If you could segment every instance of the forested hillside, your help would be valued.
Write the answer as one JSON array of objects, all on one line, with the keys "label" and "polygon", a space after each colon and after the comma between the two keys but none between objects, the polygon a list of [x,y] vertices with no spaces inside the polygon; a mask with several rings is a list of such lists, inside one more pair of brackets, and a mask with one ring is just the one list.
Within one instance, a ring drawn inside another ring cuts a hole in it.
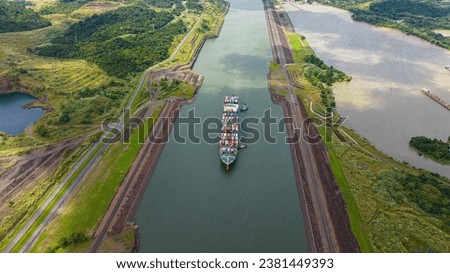
[{"label": "forested hillside", "polygon": [[24,2],[12,2],[4,0],[0,0],[0,33],[9,32],[23,31],[37,29],[51,25],[49,21],[44,19],[37,13],[30,9],[27,9]]},{"label": "forested hillside", "polygon": [[450,2],[445,0],[387,0],[377,1],[355,0],[317,0],[316,2],[332,5],[349,10],[353,13],[354,20],[367,22],[379,26],[395,28],[407,33],[420,37],[440,46],[450,49],[450,37],[446,37],[439,33],[434,32],[435,29],[450,29]]},{"label": "forested hillside", "polygon": [[60,36],[55,38],[48,44],[42,45],[30,50],[40,55],[61,58],[85,59],[98,65],[109,74],[123,78],[130,74],[144,70],[148,67],[163,60],[168,57],[168,51],[175,36],[186,32],[186,27],[182,22],[175,19],[174,15],[167,11],[156,12],[147,5],[139,4],[121,8],[99,15],[95,15],[72,25]]}]

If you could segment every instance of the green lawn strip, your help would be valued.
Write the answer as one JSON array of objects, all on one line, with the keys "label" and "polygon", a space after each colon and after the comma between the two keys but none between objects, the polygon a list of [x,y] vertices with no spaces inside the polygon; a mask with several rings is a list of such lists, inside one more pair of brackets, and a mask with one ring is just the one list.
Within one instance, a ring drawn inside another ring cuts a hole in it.
[{"label": "green lawn strip", "polygon": [[[360,213],[360,210],[351,191],[350,186],[347,180],[341,165],[340,159],[337,156],[337,155],[333,149],[333,143],[326,143],[324,139],[327,139],[327,132],[323,126],[317,127],[324,141],[324,145],[326,146],[329,157],[331,169],[338,183],[339,187],[344,199],[346,206],[347,213],[349,218],[351,229],[358,242],[359,245],[362,252],[373,252],[373,251],[370,245],[368,237],[366,233],[363,229],[363,224]],[[310,111],[308,106],[307,112],[310,117],[314,117],[316,115]],[[331,135],[330,137],[336,137]]]},{"label": "green lawn strip", "polygon": [[[332,148],[332,143],[324,143],[328,149],[329,158],[332,171],[337,181],[345,202],[347,211],[349,217],[351,229],[357,240],[362,252],[372,252],[368,237],[362,227],[362,222],[359,208],[351,191],[343,170],[339,159]],[[297,64],[287,67],[288,71],[291,69],[299,72],[302,74],[303,70],[299,66],[303,65],[303,60],[306,55],[314,55],[314,51],[309,46],[306,40],[301,38],[298,34],[290,32],[286,32],[288,38],[292,48],[294,60]],[[312,117],[317,116],[311,112],[307,98],[315,98],[320,96],[320,91],[310,84],[303,75],[299,75],[295,79],[301,83],[303,88],[294,88],[294,92],[300,95],[307,111],[309,116]],[[319,131],[325,141],[327,132],[324,127],[319,127]]]},{"label": "green lawn strip", "polygon": [[[15,226],[12,233],[8,234],[0,243],[0,249],[4,249],[10,241],[26,224],[29,219],[35,213],[36,209],[32,208],[27,211],[21,219]],[[45,193],[39,198],[41,201],[35,205],[37,209],[40,205],[44,203],[47,198],[51,195],[53,191],[58,185],[58,183],[54,183],[49,186]],[[67,169],[63,171],[63,175],[58,179],[62,180],[64,176],[65,178],[65,173],[68,173],[69,169],[78,162],[74,159],[69,159],[65,160],[71,160]],[[81,158],[87,151],[91,145],[90,143],[87,148],[79,148],[79,151],[75,152],[76,153],[70,156],[74,158],[75,154],[81,152],[76,157]],[[28,195],[18,197],[20,198],[16,200],[16,204],[24,198],[28,198]],[[47,185],[39,184],[35,187],[44,187]],[[54,174],[60,172],[58,168]],[[34,191],[31,193],[34,194]],[[46,180],[42,180],[45,182]]]},{"label": "green lawn strip", "polygon": [[332,148],[328,149],[328,153],[330,161],[331,168],[336,179],[338,183],[342,194],[346,204],[347,214],[348,212],[351,227],[352,231],[356,238],[359,244],[360,248],[362,252],[373,252],[372,248],[370,245],[369,240],[367,234],[363,230],[362,226],[363,224],[361,218],[360,211],[351,190],[341,165],[340,161],[335,152]]},{"label": "green lawn strip", "polygon": [[91,159],[95,156],[101,147],[100,144],[94,151],[80,167],[72,176],[58,193],[53,200],[45,209],[41,215],[37,218],[35,222],[25,234],[12,250],[12,252],[18,252],[28,240],[36,230],[49,214],[50,212],[62,196],[72,184],[76,178],[82,171],[86,166]]},{"label": "green lawn strip", "polygon": [[[116,143],[109,148],[105,153],[101,161],[95,168],[75,195],[67,205],[63,212],[52,221],[51,229],[46,229],[32,250],[34,252],[45,252],[51,246],[55,246],[60,239],[68,236],[73,233],[82,233],[88,236],[92,235],[95,229],[108,207],[115,194],[118,187],[127,173],[142,146],[142,137],[147,137],[153,125],[153,121],[158,117],[164,105],[159,105],[152,114],[153,119],[146,120],[144,124],[134,131],[130,137],[129,144]],[[59,251],[74,251],[75,245],[65,249],[59,249]],[[82,247],[87,247],[83,243]]]},{"label": "green lawn strip", "polygon": [[[141,79],[144,76],[145,72],[146,71],[144,71],[132,80],[134,86],[138,86]],[[130,102],[132,98],[136,88],[134,88],[127,98],[124,104],[123,103],[123,107],[126,107]],[[137,103],[138,99],[138,97],[140,97],[141,90],[139,90],[137,95],[135,99],[131,105],[131,109],[133,109],[133,105],[135,107]],[[145,80],[141,88],[145,88]]]},{"label": "green lawn strip", "polygon": [[[150,96],[149,92],[146,90],[145,83],[144,83],[140,90],[139,90],[135,99],[131,106],[131,112],[135,111],[140,106],[145,102],[145,100],[149,98]],[[147,94],[144,94],[144,92],[147,92]]]},{"label": "green lawn strip", "polygon": [[304,37],[296,33],[291,32],[289,31],[285,31],[291,46],[293,50],[293,54],[294,62],[297,63],[303,63],[303,60],[305,56],[310,55],[314,55],[315,53],[314,52]]}]

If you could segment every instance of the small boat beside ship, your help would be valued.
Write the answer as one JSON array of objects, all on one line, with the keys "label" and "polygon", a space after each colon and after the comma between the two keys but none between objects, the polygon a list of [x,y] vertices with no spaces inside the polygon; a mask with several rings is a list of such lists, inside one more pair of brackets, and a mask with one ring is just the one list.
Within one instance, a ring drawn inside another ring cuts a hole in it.
[{"label": "small boat beside ship", "polygon": [[226,96],[224,101],[222,119],[222,126],[220,138],[220,143],[219,154],[221,161],[226,165],[227,171],[230,165],[237,159],[238,150],[241,146],[239,144],[239,110],[240,112],[239,103],[239,97],[233,95],[231,96]]}]

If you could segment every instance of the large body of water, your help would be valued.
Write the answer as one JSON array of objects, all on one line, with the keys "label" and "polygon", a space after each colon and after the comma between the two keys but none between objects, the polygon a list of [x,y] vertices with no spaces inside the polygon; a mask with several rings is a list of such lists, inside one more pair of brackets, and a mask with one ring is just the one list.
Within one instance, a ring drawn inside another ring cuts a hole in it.
[{"label": "large body of water", "polygon": [[[269,144],[262,140],[239,152],[239,158],[229,171],[225,169],[218,156],[218,144],[179,144],[174,141],[172,136],[161,157],[141,203],[135,219],[140,228],[141,252],[307,252],[306,239],[289,147],[281,142],[277,144]],[[230,10],[219,38],[207,41],[193,69],[206,77],[196,101],[191,105],[183,107],[180,116],[187,116],[188,110],[195,109],[195,114],[203,119],[213,116],[221,117],[224,95],[238,94],[248,105],[250,110],[241,115],[261,117],[266,109],[270,108],[274,117],[283,118],[282,108],[273,104],[268,93],[266,77],[268,70],[268,61],[272,58],[262,3],[260,0],[232,0]],[[186,136],[186,127],[181,127],[181,134]],[[275,135],[282,139],[285,134],[279,133]],[[261,129],[261,124],[255,128]]]},{"label": "large body of water", "polygon": [[0,132],[4,132],[11,135],[15,136],[23,132],[25,128],[40,119],[45,112],[44,110],[39,108],[27,109],[22,108],[22,106],[31,102],[36,101],[36,98],[29,95],[15,92],[14,93],[4,94],[0,94]]},{"label": "large body of water", "polygon": [[354,22],[349,12],[334,8],[317,5],[302,5],[301,11],[288,4],[285,7],[297,32],[305,36],[317,55],[327,63],[345,72],[354,78],[350,83],[337,84],[334,89],[339,112],[349,118],[345,125],[354,129],[387,154],[402,161],[406,161],[417,167],[426,169],[450,177],[450,167],[439,164],[419,155],[407,145],[411,137],[420,135],[446,140],[450,135],[450,112],[420,92],[420,88],[427,88],[446,101],[450,103],[450,73],[443,68],[450,64],[450,52],[418,38],[409,36],[397,31],[378,28],[364,23]]}]

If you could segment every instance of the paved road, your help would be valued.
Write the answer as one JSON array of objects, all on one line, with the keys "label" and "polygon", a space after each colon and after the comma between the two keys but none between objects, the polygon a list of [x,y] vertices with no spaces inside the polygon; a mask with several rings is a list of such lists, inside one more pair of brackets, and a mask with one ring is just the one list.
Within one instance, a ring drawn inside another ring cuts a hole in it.
[{"label": "paved road", "polygon": [[[15,235],[13,239],[3,251],[4,252],[10,252],[35,223],[38,218],[45,212],[61,190],[80,169],[82,165],[86,164],[85,166],[76,177],[72,184],[61,197],[57,203],[52,208],[49,214],[39,226],[21,249],[20,252],[24,252],[29,251],[39,237],[42,231],[61,206],[73,192],[76,187],[81,184],[98,162],[105,149],[110,145],[104,142],[103,139],[110,135],[110,130],[102,135],[101,140],[95,143],[80,159],[65,177],[55,190],[50,195],[27,222],[21,230]],[[146,70],[141,76],[140,80],[127,105],[126,108],[130,109],[146,79],[148,75],[156,65]],[[200,22],[199,18],[193,28],[186,34],[172,53],[170,57],[163,62],[170,62],[174,58],[181,48],[183,44],[189,36],[197,27]],[[122,118],[118,118],[116,122],[118,124],[117,127],[121,133],[124,127]],[[95,155],[88,161],[89,157],[95,152]]]},{"label": "paved road", "polygon": [[144,71],[137,86],[135,91],[130,99],[129,103],[127,104],[126,108],[131,109],[131,107],[139,92],[150,72],[158,66],[172,61],[178,53],[184,43],[190,35],[198,26],[200,22],[200,18],[199,20],[198,18],[196,23],[193,27],[183,38],[179,43],[168,59],[164,60],[164,61],[153,66]]},{"label": "paved road", "polygon": [[[301,150],[298,160],[302,161],[305,168],[306,178],[302,183],[303,185],[307,184],[311,192],[311,201],[313,205],[313,211],[309,211],[306,207],[307,217],[311,218],[311,213],[318,217],[318,230],[316,234],[320,234],[319,238],[313,238],[314,246],[311,247],[315,251],[320,248],[325,252],[338,252],[339,248],[336,236],[330,214],[326,205],[326,199],[323,188],[321,185],[321,175],[312,151],[310,145],[302,139],[299,144],[301,146]],[[298,101],[297,96],[292,90],[287,69],[286,57],[283,48],[282,38],[287,40],[279,23],[273,4],[270,4],[266,11],[270,34],[272,38],[271,44],[275,49],[276,57],[278,57],[279,61],[285,75],[288,88],[289,99],[286,100],[293,112],[293,131],[302,127],[302,123],[307,117],[303,115],[299,108],[299,104],[303,102]],[[318,240],[320,240],[320,246],[316,245]],[[303,191],[303,196],[305,195]],[[312,235],[314,236],[314,231]]]},{"label": "paved road", "polygon": [[14,238],[9,245],[5,248],[3,252],[10,252],[14,246],[18,243],[40,215],[43,213],[48,206],[54,199],[61,189],[67,184],[70,179],[81,166],[93,153],[100,143],[95,143],[81,158],[75,165],[73,169],[66,175],[62,181],[41,206],[37,210],[30,219],[29,219],[25,225]]}]

